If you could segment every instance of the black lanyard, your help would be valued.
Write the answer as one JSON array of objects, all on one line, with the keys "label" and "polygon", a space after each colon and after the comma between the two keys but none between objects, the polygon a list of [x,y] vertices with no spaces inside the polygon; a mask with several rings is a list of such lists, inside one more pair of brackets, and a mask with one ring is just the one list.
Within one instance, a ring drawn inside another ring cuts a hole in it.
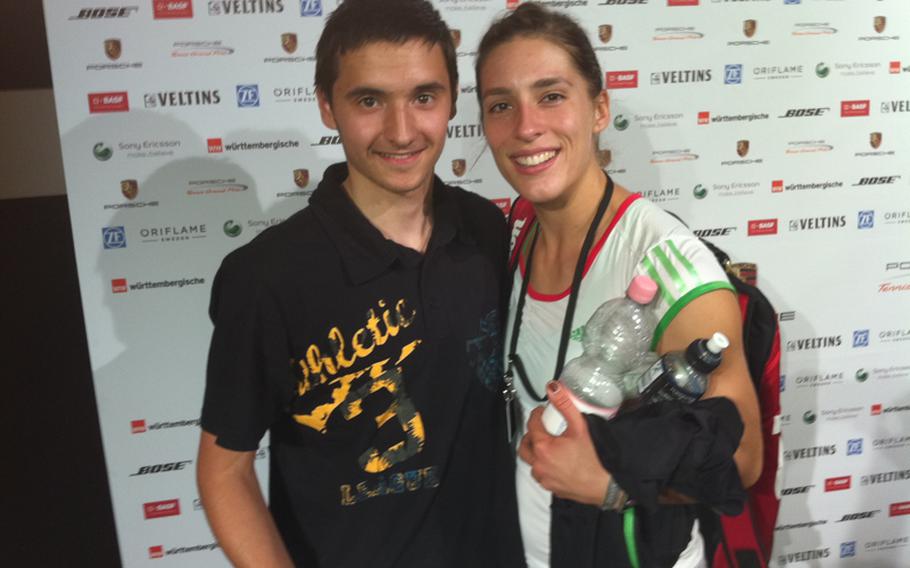
[{"label": "black lanyard", "polygon": [[[557,380],[561,373],[564,363],[579,290],[586,262],[598,228],[612,197],[614,185],[608,174],[604,194],[589,228],[578,258],[567,305],[553,379]],[[529,380],[521,358],[517,353],[518,338],[522,321],[523,311],[529,283],[531,279],[533,254],[539,233],[539,223],[534,232],[525,261],[525,269],[517,305],[509,350],[507,375],[514,368],[526,391],[534,399],[541,402],[547,398],[537,395]]]}]

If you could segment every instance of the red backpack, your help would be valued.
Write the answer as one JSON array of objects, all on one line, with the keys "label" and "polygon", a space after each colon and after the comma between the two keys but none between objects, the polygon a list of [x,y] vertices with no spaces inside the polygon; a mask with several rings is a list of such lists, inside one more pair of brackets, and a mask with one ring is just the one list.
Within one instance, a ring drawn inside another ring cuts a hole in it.
[{"label": "red backpack", "polygon": [[743,318],[743,346],[749,370],[759,402],[763,443],[763,467],[759,479],[748,491],[748,499],[742,514],[730,517],[703,510],[699,518],[708,553],[707,557],[713,568],[766,568],[770,559],[780,502],[777,488],[780,471],[780,340],[777,315],[769,301],[756,286],[755,265],[732,265],[728,255],[711,243],[702,239],[724,268],[737,293]]}]

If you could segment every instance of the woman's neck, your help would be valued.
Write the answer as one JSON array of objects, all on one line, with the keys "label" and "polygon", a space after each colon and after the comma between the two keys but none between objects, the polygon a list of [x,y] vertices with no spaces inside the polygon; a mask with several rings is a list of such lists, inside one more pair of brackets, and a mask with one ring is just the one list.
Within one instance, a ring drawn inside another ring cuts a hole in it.
[{"label": "woman's neck", "polygon": [[[606,176],[599,168],[593,167],[588,169],[573,188],[567,189],[562,198],[553,202],[536,206],[535,210],[541,232],[538,243],[542,250],[551,252],[546,256],[569,254],[578,254],[604,193],[606,182]],[[600,226],[595,236],[599,237],[603,231]],[[603,215],[605,220],[610,215]],[[601,223],[605,230],[606,225]]]}]

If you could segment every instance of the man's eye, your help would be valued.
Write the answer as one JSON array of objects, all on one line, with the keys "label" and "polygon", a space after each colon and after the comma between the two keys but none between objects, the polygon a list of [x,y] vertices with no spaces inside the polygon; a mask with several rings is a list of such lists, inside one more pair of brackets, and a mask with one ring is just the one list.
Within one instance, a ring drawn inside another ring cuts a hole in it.
[{"label": "man's eye", "polygon": [[366,108],[371,108],[375,107],[378,103],[375,97],[363,97],[359,102],[360,105]]},{"label": "man's eye", "polygon": [[416,99],[418,103],[423,105],[428,104],[432,102],[434,98],[431,94],[421,94],[416,97]]}]

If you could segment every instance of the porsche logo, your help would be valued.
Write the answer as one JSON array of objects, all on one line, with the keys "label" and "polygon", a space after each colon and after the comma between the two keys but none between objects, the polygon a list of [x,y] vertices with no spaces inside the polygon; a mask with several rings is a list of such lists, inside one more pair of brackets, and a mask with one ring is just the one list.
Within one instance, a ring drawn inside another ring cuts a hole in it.
[{"label": "porsche logo", "polygon": [[882,140],[882,132],[871,132],[870,135],[869,142],[872,148],[877,150],[881,146]]},{"label": "porsche logo", "polygon": [[612,152],[608,149],[603,150],[598,150],[597,153],[598,164],[601,169],[606,168],[611,164],[612,160]]},{"label": "porsche logo", "polygon": [[748,155],[750,146],[749,140],[739,140],[736,144],[736,150],[739,157],[743,158]]},{"label": "porsche logo", "polygon": [[106,39],[104,42],[104,48],[105,54],[110,60],[114,61],[120,58],[122,51],[122,45],[120,39]]},{"label": "porsche logo", "polygon": [[132,200],[136,198],[138,194],[138,184],[137,180],[133,179],[127,179],[120,182],[122,195],[129,200]]},{"label": "porsche logo", "polygon": [[875,16],[873,24],[874,24],[874,28],[877,33],[883,33],[886,27],[887,19],[885,16]]},{"label": "porsche logo", "polygon": [[465,175],[466,171],[466,161],[463,159],[453,159],[452,162],[452,173],[458,177],[461,177]]},{"label": "porsche logo", "polygon": [[283,33],[281,36],[281,44],[283,49],[286,53],[291,54],[295,52],[298,46],[298,41],[296,33]]},{"label": "porsche logo", "polygon": [[610,42],[612,35],[612,25],[605,24],[598,26],[598,35],[601,42],[605,44]]},{"label": "porsche logo", "polygon": [[309,183],[309,171],[306,169],[295,169],[293,172],[294,181],[297,186],[302,189],[306,188]]},{"label": "porsche logo", "polygon": [[743,31],[744,35],[748,38],[752,38],[755,34],[757,30],[757,21],[753,19],[749,19],[743,21]]},{"label": "porsche logo", "polygon": [[459,48],[461,44],[461,31],[458,29],[449,29],[450,33],[455,49]]}]

